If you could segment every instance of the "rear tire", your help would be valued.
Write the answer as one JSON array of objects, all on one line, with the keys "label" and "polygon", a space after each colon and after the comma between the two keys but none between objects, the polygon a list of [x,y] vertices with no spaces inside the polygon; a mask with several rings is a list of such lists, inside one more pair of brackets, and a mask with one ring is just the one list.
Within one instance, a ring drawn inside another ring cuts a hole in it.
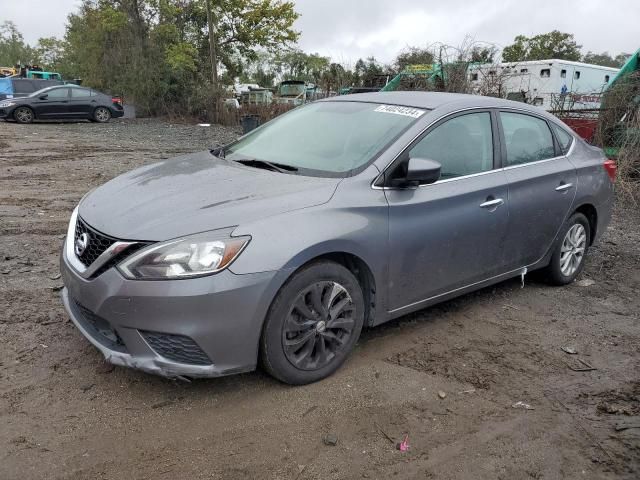
[{"label": "rear tire", "polygon": [[16,121],[21,124],[29,124],[33,122],[35,115],[32,109],[28,107],[23,106],[15,109],[13,113],[13,116]]},{"label": "rear tire", "polygon": [[102,107],[98,107],[94,110],[93,119],[94,121],[100,123],[108,123],[111,118],[111,113],[108,108]]},{"label": "rear tire", "polygon": [[567,220],[561,229],[558,236],[558,242],[553,253],[550,263],[546,268],[545,272],[550,283],[554,285],[566,285],[573,282],[580,274],[584,267],[585,259],[591,240],[591,229],[588,219],[583,214],[576,212]]},{"label": "rear tire", "polygon": [[361,288],[355,276],[342,265],[329,261],[321,261],[311,264],[298,272],[280,289],[269,310],[260,340],[260,358],[262,366],[268,373],[282,382],[294,385],[308,384],[325,378],[334,373],[343,363],[352,350],[359,337],[364,321],[364,301]]}]

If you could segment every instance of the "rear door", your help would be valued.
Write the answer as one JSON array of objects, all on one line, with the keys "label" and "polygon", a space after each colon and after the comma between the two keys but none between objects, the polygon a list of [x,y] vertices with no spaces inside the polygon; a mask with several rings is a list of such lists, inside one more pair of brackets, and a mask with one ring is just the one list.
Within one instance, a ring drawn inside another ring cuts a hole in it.
[{"label": "rear door", "polygon": [[441,180],[413,189],[386,189],[385,193],[389,204],[389,288],[390,310],[396,310],[497,275],[504,272],[502,253],[508,225],[508,188],[505,174],[499,167],[496,119],[491,112],[482,110],[462,113],[447,117],[430,129],[400,157],[395,168],[401,168],[409,158],[425,158],[437,161],[442,165]]},{"label": "rear door", "polygon": [[38,118],[64,118],[69,116],[69,101],[70,89],[66,87],[62,87],[60,88],[55,88],[46,92],[46,98],[41,99],[40,96],[35,98],[32,104]]},{"label": "rear door", "polygon": [[78,118],[88,118],[93,111],[96,105],[96,97],[94,93],[93,97],[90,89],[82,88],[70,88],[71,93],[71,97],[69,105],[69,115]]},{"label": "rear door", "polygon": [[499,114],[504,168],[509,184],[509,224],[505,255],[509,267],[514,269],[533,264],[542,258],[550,248],[559,230],[570,211],[576,193],[577,177],[575,169],[552,134],[549,124],[543,117],[519,111],[502,110]]}]

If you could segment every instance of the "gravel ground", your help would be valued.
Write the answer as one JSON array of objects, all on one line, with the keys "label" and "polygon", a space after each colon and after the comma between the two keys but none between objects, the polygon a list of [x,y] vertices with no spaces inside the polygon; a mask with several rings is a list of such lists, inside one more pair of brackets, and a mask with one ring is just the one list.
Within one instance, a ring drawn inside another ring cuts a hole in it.
[{"label": "gravel ground", "polygon": [[[116,121],[104,126],[87,123],[0,124],[0,479],[122,479],[169,478],[344,479],[362,478],[445,479],[639,479],[640,472],[640,217],[637,208],[618,208],[604,239],[591,252],[581,281],[564,288],[551,288],[530,275],[522,289],[519,280],[512,280],[364,332],[353,356],[335,376],[314,385],[294,388],[280,384],[260,372],[183,384],[108,365],[67,319],[59,298],[58,254],[71,210],[87,190],[131,168],[181,153],[199,150],[238,135],[235,129],[168,124],[160,121]],[[402,453],[393,446],[407,434],[411,450]],[[338,437],[336,446],[323,444],[322,436],[329,433]],[[577,355],[568,355],[560,347],[575,347]],[[581,360],[596,368],[590,371],[575,371],[585,367]]]}]

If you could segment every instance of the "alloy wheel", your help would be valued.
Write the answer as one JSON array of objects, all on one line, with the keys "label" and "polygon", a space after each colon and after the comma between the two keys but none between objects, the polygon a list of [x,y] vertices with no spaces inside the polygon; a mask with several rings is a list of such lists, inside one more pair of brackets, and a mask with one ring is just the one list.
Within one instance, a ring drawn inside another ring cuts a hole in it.
[{"label": "alloy wheel", "polygon": [[315,283],[300,292],[293,303],[284,324],[282,338],[285,356],[296,367],[303,370],[317,370],[329,364],[343,347],[348,344],[356,324],[354,317],[355,307],[352,299],[347,290],[341,285],[333,281],[324,281]]},{"label": "alloy wheel", "polygon": [[16,120],[21,123],[30,123],[33,119],[33,112],[28,108],[20,108],[18,109],[17,109],[14,115]]},{"label": "alloy wheel", "polygon": [[560,258],[560,270],[564,276],[569,277],[577,271],[583,260],[586,247],[587,236],[585,228],[582,224],[576,223],[570,228],[566,234],[562,244]]},{"label": "alloy wheel", "polygon": [[105,122],[109,120],[110,116],[110,114],[107,109],[103,108],[98,108],[95,113],[95,118],[100,122]]}]

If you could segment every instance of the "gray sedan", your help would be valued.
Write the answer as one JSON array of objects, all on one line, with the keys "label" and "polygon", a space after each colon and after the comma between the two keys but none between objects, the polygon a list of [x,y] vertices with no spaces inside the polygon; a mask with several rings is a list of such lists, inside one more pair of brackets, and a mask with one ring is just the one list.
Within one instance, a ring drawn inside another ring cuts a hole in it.
[{"label": "gray sedan", "polygon": [[227,146],[146,166],[111,180],[84,197],[72,215],[61,259],[64,305],[77,328],[113,363],[169,377],[212,377],[253,370],[259,362],[273,376],[290,384],[306,384],[333,374],[352,350],[362,330],[451,298],[541,268],[552,284],[570,284],[581,272],[587,250],[604,231],[610,219],[616,166],[599,149],[587,145],[554,117],[533,106],[490,98],[442,93],[395,92],[342,96],[295,109]]}]

